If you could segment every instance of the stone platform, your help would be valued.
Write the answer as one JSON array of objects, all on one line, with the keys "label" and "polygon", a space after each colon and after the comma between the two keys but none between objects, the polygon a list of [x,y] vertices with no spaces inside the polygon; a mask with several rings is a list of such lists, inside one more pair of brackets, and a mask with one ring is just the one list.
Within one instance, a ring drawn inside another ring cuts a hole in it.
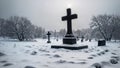
[{"label": "stone platform", "polygon": [[60,48],[68,49],[72,50],[76,50],[88,48],[88,45],[51,45],[51,48],[59,49]]}]

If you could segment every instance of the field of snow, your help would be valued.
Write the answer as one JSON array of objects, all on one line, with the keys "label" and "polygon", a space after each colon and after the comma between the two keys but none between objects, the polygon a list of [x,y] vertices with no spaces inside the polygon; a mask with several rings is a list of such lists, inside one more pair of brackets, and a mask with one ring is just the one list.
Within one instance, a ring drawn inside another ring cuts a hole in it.
[{"label": "field of snow", "polygon": [[16,40],[0,40],[0,68],[101,68],[119,68],[120,66],[120,42],[107,42],[107,44],[106,46],[98,47],[96,41],[92,41],[90,42],[86,41],[81,43],[79,40],[77,43],[77,45],[87,45],[90,47],[87,49],[77,50],[59,49],[50,49],[51,45],[63,45],[62,42],[62,40],[57,41],[53,39],[52,38],[52,43],[48,44],[46,42],[48,41],[45,39],[36,39],[36,41],[27,42],[20,42]]}]

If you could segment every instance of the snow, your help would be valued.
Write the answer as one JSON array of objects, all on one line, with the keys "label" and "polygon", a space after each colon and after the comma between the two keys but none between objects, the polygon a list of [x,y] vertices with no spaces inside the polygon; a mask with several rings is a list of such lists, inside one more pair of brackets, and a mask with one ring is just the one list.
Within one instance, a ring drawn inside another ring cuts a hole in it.
[{"label": "snow", "polygon": [[[78,41],[76,45],[87,45],[90,47],[87,49],[76,50],[60,49],[51,49],[51,45],[63,45],[61,39],[58,40],[60,41],[57,41],[54,39],[51,40],[52,43],[48,44],[46,43],[47,41],[47,39],[34,39],[37,41],[28,41],[20,42],[16,40],[14,40],[8,39],[10,40],[1,39],[0,42],[0,52],[5,54],[5,56],[0,56],[0,68],[28,68],[26,67],[33,68],[96,68],[93,66],[100,64],[101,67],[102,65],[102,68],[119,68],[120,66],[120,42],[107,42],[107,44],[108,45],[99,47],[98,48],[97,43],[96,41],[87,42],[89,41],[82,42]],[[116,59],[113,57],[117,57],[118,64],[113,64],[109,61],[112,59]]]}]

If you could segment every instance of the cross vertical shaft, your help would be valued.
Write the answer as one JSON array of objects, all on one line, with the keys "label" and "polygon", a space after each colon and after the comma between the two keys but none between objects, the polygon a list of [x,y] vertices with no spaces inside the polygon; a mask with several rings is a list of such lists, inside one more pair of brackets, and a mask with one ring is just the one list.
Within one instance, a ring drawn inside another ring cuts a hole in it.
[{"label": "cross vertical shaft", "polygon": [[[68,19],[67,22],[67,34],[72,34],[72,26],[71,19]],[[71,9],[67,9],[67,16],[70,16],[71,14]]]}]

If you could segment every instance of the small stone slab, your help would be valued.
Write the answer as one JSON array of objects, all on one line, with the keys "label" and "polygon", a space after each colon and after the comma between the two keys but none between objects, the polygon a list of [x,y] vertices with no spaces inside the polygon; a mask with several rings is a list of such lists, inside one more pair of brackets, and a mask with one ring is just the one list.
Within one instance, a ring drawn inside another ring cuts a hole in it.
[{"label": "small stone slab", "polygon": [[105,46],[106,45],[106,41],[104,40],[99,40],[98,42],[98,46]]},{"label": "small stone slab", "polygon": [[88,45],[80,45],[82,46],[76,45],[51,45],[51,48],[59,49],[60,48],[68,49],[72,50],[76,50],[88,48]]}]

